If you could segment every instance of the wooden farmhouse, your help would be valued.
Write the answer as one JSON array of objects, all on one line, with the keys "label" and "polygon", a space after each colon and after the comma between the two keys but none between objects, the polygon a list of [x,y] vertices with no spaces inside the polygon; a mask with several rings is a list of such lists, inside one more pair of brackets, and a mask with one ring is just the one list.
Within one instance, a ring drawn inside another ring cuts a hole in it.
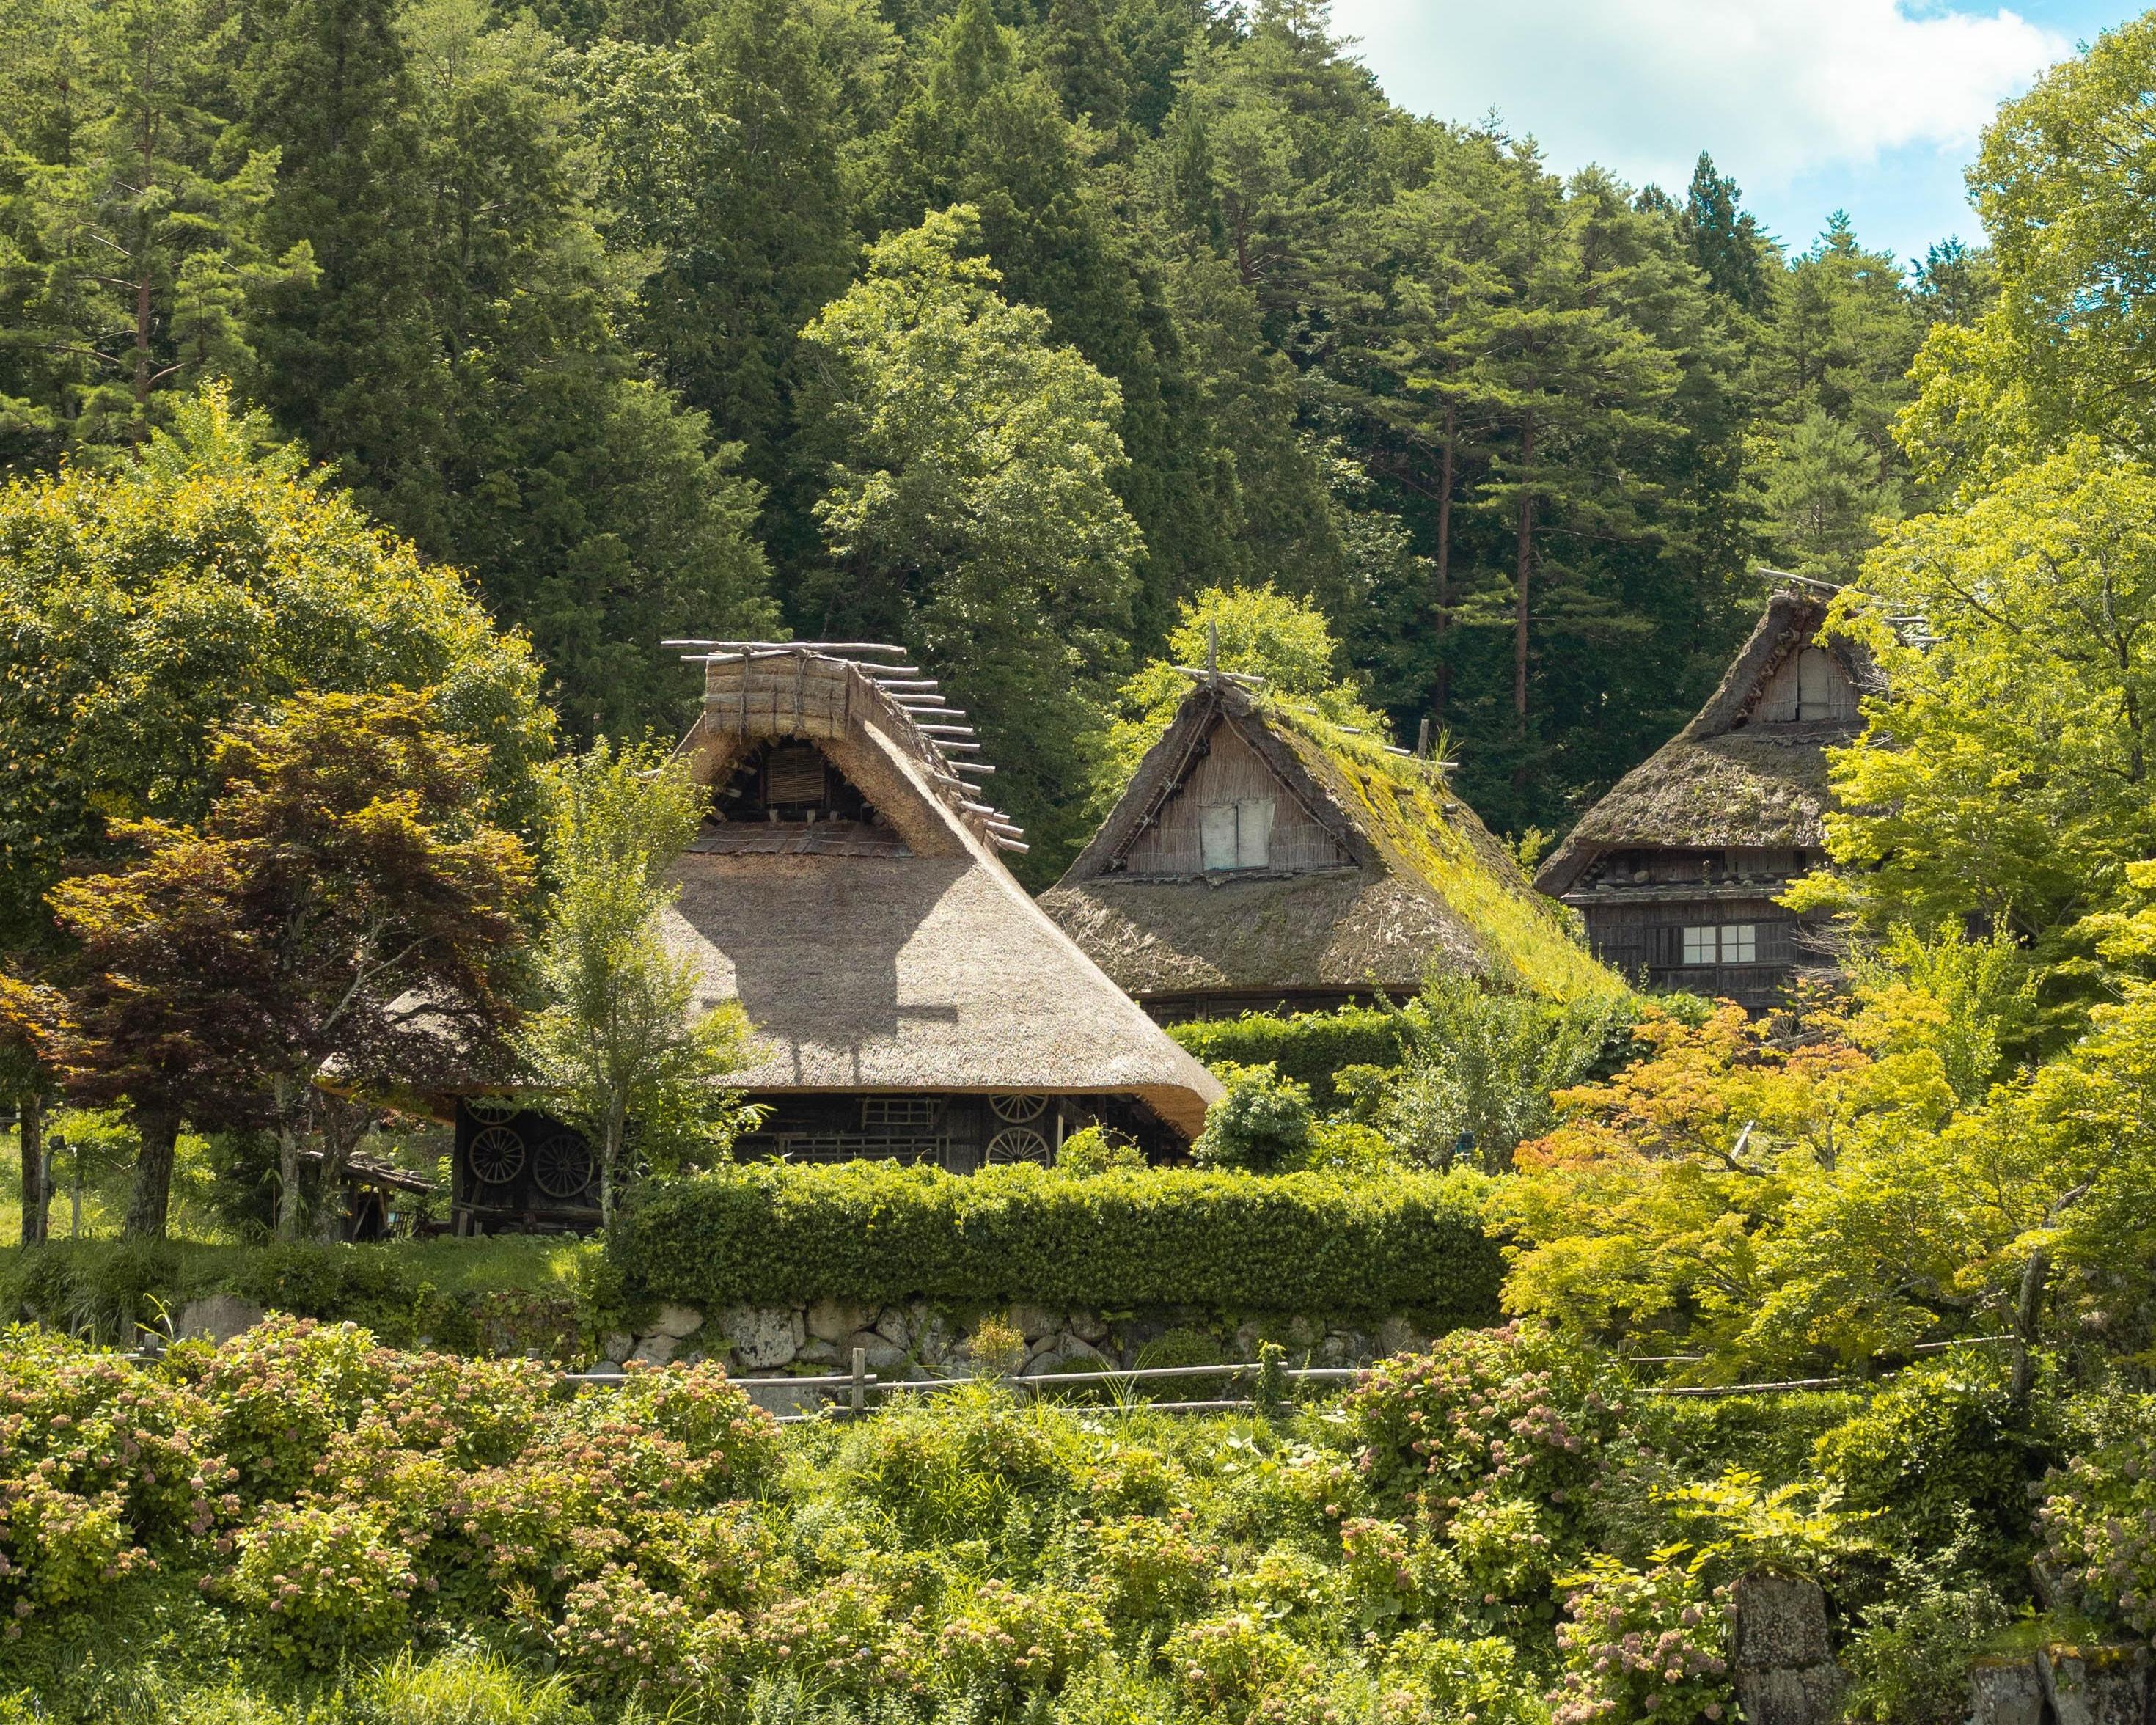
[{"label": "wooden farmhouse", "polygon": [[1209,671],[1198,682],[1093,839],[1041,903],[1100,968],[1163,1022],[1265,1010],[1319,1010],[1384,993],[1399,1000],[1413,996],[1431,969],[1517,977],[1557,993],[1588,984],[1596,968],[1558,910],[1535,895],[1509,852],[1445,785],[1443,766],[1380,745],[1268,696],[1253,680]]},{"label": "wooden farmhouse", "polygon": [[1595,954],[1636,983],[1732,999],[1756,1012],[1779,1004],[1801,960],[1799,919],[1774,902],[1795,878],[1824,860],[1822,818],[1830,803],[1825,750],[1851,742],[1861,727],[1860,696],[1876,683],[1871,659],[1857,645],[1837,639],[1818,640],[1826,611],[1821,598],[1786,590],[1777,593],[1709,702],[1684,730],[1594,804],[1537,874],[1537,887],[1582,912]]},{"label": "wooden farmhouse", "polygon": [[[737,997],[755,1029],[749,1067],[729,1079],[769,1113],[737,1153],[810,1160],[884,1158],[968,1173],[988,1163],[1050,1160],[1065,1134],[1096,1121],[1127,1132],[1156,1157],[1184,1149],[1221,1086],[1152,1022],[1033,901],[1001,860],[1023,838],[983,787],[993,773],[957,713],[910,666],[875,662],[896,651],[788,644],[691,644],[706,670],[703,714],[678,750],[712,798],[702,829],[678,862],[665,940],[702,978],[705,1007]],[[467,1227],[584,1224],[593,1204],[590,1158],[575,1136],[514,1099],[478,1097],[459,1105],[457,1202]]]}]

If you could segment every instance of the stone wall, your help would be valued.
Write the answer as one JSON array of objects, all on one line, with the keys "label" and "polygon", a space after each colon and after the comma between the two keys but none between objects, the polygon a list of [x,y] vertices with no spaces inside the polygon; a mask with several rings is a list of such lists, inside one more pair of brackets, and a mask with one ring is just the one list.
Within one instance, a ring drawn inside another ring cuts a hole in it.
[{"label": "stone wall", "polygon": [[1170,1332],[1192,1332],[1214,1343],[1224,1360],[1255,1360],[1263,1342],[1277,1341],[1287,1349],[1290,1365],[1353,1366],[1419,1346],[1430,1335],[1402,1317],[1361,1328],[1300,1316],[1225,1321],[1199,1311],[1173,1309],[1114,1315],[1085,1310],[1061,1311],[1025,1306],[969,1318],[925,1302],[877,1307],[826,1300],[807,1307],[731,1307],[707,1315],[685,1307],[665,1307],[642,1332],[618,1332],[602,1337],[602,1354],[613,1363],[715,1358],[738,1374],[809,1375],[850,1369],[853,1349],[862,1348],[869,1369],[882,1377],[930,1378],[964,1373],[971,1365],[967,1347],[974,1321],[990,1315],[1004,1319],[1024,1335],[1029,1353],[1020,1376],[1036,1378],[1065,1370],[1130,1369]]}]

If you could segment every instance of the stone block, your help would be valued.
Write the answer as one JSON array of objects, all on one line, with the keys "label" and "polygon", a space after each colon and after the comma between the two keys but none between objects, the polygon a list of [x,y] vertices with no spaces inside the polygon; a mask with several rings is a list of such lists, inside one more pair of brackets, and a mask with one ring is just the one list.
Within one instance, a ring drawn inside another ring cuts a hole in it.
[{"label": "stone block", "polygon": [[619,1364],[629,1358],[635,1343],[635,1338],[625,1331],[604,1333],[598,1342],[600,1358],[606,1363]]},{"label": "stone block", "polygon": [[874,1331],[904,1353],[911,1348],[917,1314],[907,1308],[895,1306],[883,1308],[872,1327]]},{"label": "stone block", "polygon": [[1317,1351],[1317,1363],[1323,1367],[1343,1367],[1355,1363],[1360,1353],[1359,1338],[1348,1332],[1328,1332]]},{"label": "stone block", "polygon": [[2043,1725],[2046,1704],[2042,1681],[2034,1655],[2018,1660],[1978,1660],[1970,1672],[1970,1725]]},{"label": "stone block", "polygon": [[721,1313],[718,1328],[731,1345],[741,1366],[764,1369],[792,1363],[807,1337],[802,1314],[792,1307],[761,1307],[743,1305],[726,1308]]},{"label": "stone block", "polygon": [[1008,1321],[1030,1343],[1052,1334],[1064,1327],[1061,1315],[1040,1307],[1021,1303],[1011,1307]]},{"label": "stone block", "polygon": [[1302,1356],[1314,1352],[1321,1345],[1324,1332],[1322,1323],[1317,1319],[1305,1316],[1296,1316],[1290,1320],[1284,1339],[1292,1358],[1290,1363],[1299,1363]]},{"label": "stone block", "polygon": [[804,1326],[808,1335],[829,1343],[845,1343],[855,1332],[873,1327],[875,1315],[874,1310],[854,1303],[825,1299],[807,1307],[804,1315]]},{"label": "stone block", "polygon": [[177,1320],[177,1334],[180,1339],[205,1338],[220,1345],[238,1337],[260,1322],[266,1315],[264,1307],[228,1293],[217,1293],[192,1300],[183,1307]]},{"label": "stone block", "polygon": [[692,1333],[702,1326],[704,1320],[702,1313],[692,1307],[675,1305],[661,1306],[656,1317],[644,1332],[646,1336],[664,1336],[677,1340]]},{"label": "stone block", "polygon": [[811,1335],[795,1355],[795,1363],[819,1365],[828,1367],[843,1363],[850,1368],[850,1353],[843,1358],[838,1343]]},{"label": "stone block", "polygon": [[1096,1370],[1111,1369],[1111,1364],[1096,1348],[1076,1336],[1065,1332],[1050,1347],[1036,1353],[1027,1363],[1020,1375],[1029,1379],[1055,1375],[1065,1368]]},{"label": "stone block", "polygon": [[640,1337],[623,1363],[635,1362],[654,1365],[667,1363],[671,1360],[679,1343],[679,1338],[656,1333]]},{"label": "stone block", "polygon": [[922,1314],[916,1323],[912,1348],[913,1357],[926,1364],[940,1368],[950,1367],[962,1359],[965,1353],[965,1337],[954,1322],[942,1313],[932,1311]]},{"label": "stone block", "polygon": [[2083,1644],[2041,1648],[2037,1657],[2045,1694],[2059,1725],[2143,1725],[2148,1716],[2150,1695],[2150,1651],[2146,1646]]},{"label": "stone block", "polygon": [[1425,1344],[1426,1338],[1419,1329],[1404,1316],[1395,1315],[1386,1319],[1379,1330],[1376,1345],[1379,1356],[1388,1358],[1403,1353],[1419,1351]]},{"label": "stone block", "polygon": [[1080,1309],[1069,1313],[1068,1328],[1085,1341],[1098,1346],[1108,1337],[1110,1327],[1107,1322],[1096,1311]]},{"label": "stone block", "polygon": [[1831,1658],[1823,1594],[1815,1582],[1768,1570],[1755,1570],[1738,1578],[1732,1590],[1735,1611],[1732,1662],[1738,1671],[1798,1670],[1829,1663]]},{"label": "stone block", "polygon": [[1841,1672],[1830,1663],[1806,1667],[1738,1671],[1734,1685],[1742,1717],[1748,1725],[1829,1725],[1842,1718],[1841,1698],[1845,1685]]},{"label": "stone block", "polygon": [[865,1352],[865,1368],[870,1371],[886,1373],[905,1363],[907,1358],[906,1350],[878,1332],[871,1330],[856,1333],[841,1346],[839,1363],[842,1368],[850,1372],[852,1349],[859,1347]]}]

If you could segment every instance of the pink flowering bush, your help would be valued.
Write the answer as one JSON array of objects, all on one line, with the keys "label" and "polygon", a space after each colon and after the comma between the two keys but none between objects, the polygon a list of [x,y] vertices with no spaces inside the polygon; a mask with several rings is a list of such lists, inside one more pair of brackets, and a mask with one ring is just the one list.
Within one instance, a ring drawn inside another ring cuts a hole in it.
[{"label": "pink flowering bush", "polygon": [[236,1538],[236,1561],[224,1577],[205,1577],[203,1587],[262,1616],[270,1644],[294,1653],[311,1664],[332,1664],[346,1654],[377,1648],[404,1632],[418,1577],[408,1554],[376,1513],[354,1505],[271,1507]]},{"label": "pink flowering bush", "polygon": [[2103,1414],[2104,1440],[2051,1471],[2046,1480],[2035,1527],[2043,1543],[2042,1556],[2077,1608],[2094,1618],[2123,1625],[2143,1636],[2156,1633],[2156,1398],[2117,1398]]},{"label": "pink flowering bush", "polygon": [[1345,1402],[1360,1447],[1358,1462],[1375,1488],[1399,1495],[1442,1524],[1477,1491],[1560,1506],[1573,1505],[1594,1475],[1596,1446],[1614,1434],[1624,1408],[1621,1387],[1603,1368],[1537,1329],[1515,1325],[1495,1330],[1456,1332],[1438,1340],[1426,1353],[1403,1355],[1378,1363]]},{"label": "pink flowering bush", "polygon": [[1399,1522],[1357,1517],[1344,1522],[1340,1530],[1342,1561],[1338,1584],[1344,1604],[1362,1631],[1389,1630],[1403,1625],[1456,1609],[1466,1591],[1466,1582],[1450,1555],[1415,1538],[1412,1530]]},{"label": "pink flowering bush", "polygon": [[1194,1513],[1185,1509],[1158,1517],[1132,1516],[1086,1527],[1089,1538],[1080,1548],[1081,1566],[1107,1621],[1121,1633],[1162,1632],[1202,1609],[1213,1589],[1221,1559],[1219,1552],[1193,1533]]},{"label": "pink flowering bush", "polygon": [[952,1693],[982,1699],[1006,1700],[1024,1693],[1059,1692],[1075,1670],[1096,1658],[1109,1645],[1109,1628],[1098,1610],[1086,1599],[1066,1590],[1048,1588],[1027,1594],[998,1579],[946,1599],[944,1620],[936,1633],[934,1645],[937,1681]]},{"label": "pink flowering bush", "polygon": [[573,1685],[584,1694],[608,1699],[654,1699],[687,1695],[702,1702],[717,1701],[729,1692],[744,1638],[739,1617],[727,1612],[701,1615],[682,1599],[653,1588],[632,1568],[609,1565],[597,1576],[571,1589],[553,1645]]},{"label": "pink flowering bush", "polygon": [[882,1695],[926,1694],[934,1661],[932,1640],[921,1626],[918,1606],[899,1599],[866,1575],[848,1573],[808,1591],[778,1599],[752,1624],[745,1653],[749,1665],[774,1676],[793,1678],[821,1695],[867,1702]]},{"label": "pink flowering bush", "polygon": [[275,1316],[219,1348],[203,1343],[182,1343],[171,1351],[174,1368],[195,1377],[197,1390],[213,1412],[204,1439],[226,1461],[240,1498],[248,1502],[292,1497],[312,1481],[318,1465],[338,1435],[349,1430],[390,1388],[393,1357],[357,1327]]},{"label": "pink flowering bush", "polygon": [[1559,1687],[1549,1695],[1553,1725],[1629,1725],[1651,1719],[1658,1725],[1682,1725],[1732,1719],[1735,1704],[1727,1666],[1731,1614],[1727,1589],[1707,1584],[1699,1558],[1684,1563],[1685,1547],[1658,1550],[1645,1571],[1631,1569],[1611,1557],[1597,1553],[1579,1573],[1565,1577],[1567,1621],[1557,1631],[1565,1671]]},{"label": "pink flowering bush", "polygon": [[1183,1697],[1210,1717],[1240,1722],[1257,1717],[1268,1701],[1281,1702],[1314,1685],[1317,1674],[1316,1666],[1298,1641],[1248,1612],[1236,1612],[1188,1624],[1178,1630],[1163,1646],[1161,1657],[1172,1671]]}]

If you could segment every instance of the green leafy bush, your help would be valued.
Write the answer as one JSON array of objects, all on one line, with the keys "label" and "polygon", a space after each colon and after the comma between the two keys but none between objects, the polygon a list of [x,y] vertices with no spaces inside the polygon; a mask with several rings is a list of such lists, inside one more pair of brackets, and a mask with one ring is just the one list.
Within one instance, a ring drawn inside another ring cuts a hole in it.
[{"label": "green leafy bush", "polygon": [[609,1565],[595,1578],[571,1589],[553,1643],[577,1689],[594,1697],[649,1698],[692,1696],[697,1700],[716,1702],[727,1692],[743,1638],[741,1620],[730,1612],[701,1616],[682,1599],[652,1588],[634,1568]]},{"label": "green leafy bush", "polygon": [[1502,1265],[1479,1225],[1486,1186],[1477,1177],[1404,1174],[1380,1184],[1315,1173],[1275,1177],[1161,1169],[1077,1177],[1039,1168],[996,1168],[968,1178],[882,1163],[824,1165],[752,1164],[660,1188],[632,1209],[609,1249],[633,1293],[703,1307],[835,1298],[883,1304],[919,1297],[985,1306],[1012,1302],[1116,1310],[1163,1303],[1226,1311],[1320,1312],[1373,1315],[1412,1309],[1435,1328],[1491,1319]]},{"label": "green leafy bush", "polygon": [[275,1507],[238,1535],[235,1565],[217,1589],[238,1604],[269,1619],[268,1640],[313,1664],[333,1664],[346,1655],[378,1647],[403,1630],[418,1577],[405,1548],[393,1537],[380,1513],[358,1506],[341,1504]]},{"label": "green leafy bush", "polygon": [[1870,1532],[1883,1549],[1938,1549],[1951,1543],[1973,1526],[1984,1563],[1999,1574],[2020,1571],[2030,1551],[2029,1484],[2041,1476],[2051,1447],[2014,1405],[2004,1383],[1951,1358],[1909,1368],[1874,1397],[1869,1407],[1819,1438],[1815,1459],[1820,1476],[1839,1491],[1844,1509],[1877,1513]]},{"label": "green leafy bush", "polygon": [[1183,1509],[1163,1515],[1132,1515],[1087,1527],[1090,1538],[1081,1550],[1083,1569],[1108,1621],[1116,1630],[1141,1635],[1164,1632],[1178,1621],[1196,1615],[1211,1594],[1220,1554],[1193,1532],[1194,1512]]},{"label": "green leafy bush", "polygon": [[1135,1142],[1110,1128],[1093,1124],[1066,1137],[1056,1152],[1055,1166],[1061,1172],[1079,1176],[1103,1173],[1121,1169],[1141,1169],[1147,1166],[1145,1155]]},{"label": "green leafy bush", "polygon": [[1399,1015],[1382,1007],[1348,1006],[1334,1011],[1280,1015],[1256,1014],[1168,1025],[1168,1034],[1197,1059],[1211,1067],[1271,1065],[1285,1078],[1306,1086],[1317,1107],[1330,1110],[1339,1100],[1333,1084],[1337,1074],[1351,1066],[1383,1068],[1397,1065],[1404,1056],[1404,1031]]},{"label": "green leafy bush", "polygon": [[1192,1145],[1192,1158],[1202,1168],[1246,1170],[1260,1173],[1273,1173],[1297,1162],[1309,1150],[1314,1119],[1308,1086],[1283,1077],[1270,1065],[1254,1067],[1222,1069],[1227,1093],[1209,1110],[1205,1127]]},{"label": "green leafy bush", "polygon": [[2058,1576],[2070,1603],[2092,1618],[2145,1635],[2156,1634],[2156,1396],[2119,1394],[2087,1398],[2077,1409],[2088,1446],[2046,1476],[2035,1523],[2045,1561]]},{"label": "green leafy bush", "polygon": [[994,1705],[1021,1694],[1058,1692],[1077,1668],[1097,1657],[1109,1642],[1107,1626],[1098,1611],[1084,1598],[1052,1587],[1028,1594],[993,1578],[946,1604],[947,1615],[936,1635],[935,1658],[938,1683],[956,1694]]}]

